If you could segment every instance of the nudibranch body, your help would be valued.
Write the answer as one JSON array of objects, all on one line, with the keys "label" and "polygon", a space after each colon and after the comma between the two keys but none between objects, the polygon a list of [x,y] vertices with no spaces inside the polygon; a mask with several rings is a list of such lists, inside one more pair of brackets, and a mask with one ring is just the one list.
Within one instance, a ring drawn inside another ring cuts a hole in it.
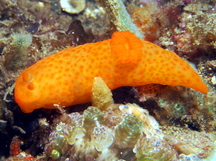
[{"label": "nudibranch body", "polygon": [[39,61],[30,67],[23,71],[16,81],[15,90],[14,92],[15,100],[21,108],[24,113],[29,113],[38,108],[47,108],[51,109],[55,108],[54,104],[58,104],[62,106],[67,106],[89,102],[91,99],[91,91],[95,77],[101,77],[110,89],[112,90],[122,86],[138,86],[155,83],[156,84],[175,86],[179,85],[192,88],[203,93],[207,93],[208,89],[199,76],[190,66],[186,61],[182,59],[173,52],[165,50],[158,46],[146,41],[136,38],[134,34],[128,31],[120,31],[114,33],[111,39],[95,43],[89,43],[75,47],[70,47]]}]

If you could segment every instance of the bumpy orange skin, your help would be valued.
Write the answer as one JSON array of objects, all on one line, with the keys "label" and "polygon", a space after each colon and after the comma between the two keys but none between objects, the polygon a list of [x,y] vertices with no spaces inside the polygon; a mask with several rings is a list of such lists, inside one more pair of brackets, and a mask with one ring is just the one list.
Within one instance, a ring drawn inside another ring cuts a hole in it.
[{"label": "bumpy orange skin", "polygon": [[93,83],[95,77],[101,77],[106,83],[111,90],[115,89],[121,86],[137,86],[149,84],[158,84],[174,86],[178,86],[179,85],[192,88],[203,93],[207,93],[208,89],[199,76],[190,66],[187,62],[179,57],[174,53],[163,49],[149,42],[141,40],[135,37],[136,36],[128,31],[122,31],[114,33],[111,39],[95,43],[90,43],[76,47],[70,47],[55,54],[39,61],[35,64],[23,71],[16,81],[15,92],[14,91],[15,100],[21,108],[24,113],[29,113],[38,108],[47,108],[51,109],[55,108],[54,104],[59,104],[63,106],[67,106],[89,102],[91,98],[91,91]]}]

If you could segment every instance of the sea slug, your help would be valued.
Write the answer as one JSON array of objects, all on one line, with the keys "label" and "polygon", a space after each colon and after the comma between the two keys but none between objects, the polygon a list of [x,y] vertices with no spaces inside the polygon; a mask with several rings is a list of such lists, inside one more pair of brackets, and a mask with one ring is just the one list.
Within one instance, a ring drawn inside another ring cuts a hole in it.
[{"label": "sea slug", "polygon": [[186,61],[182,59],[173,52],[165,50],[158,46],[138,38],[132,33],[128,31],[120,31],[114,33],[110,39],[95,43],[89,43],[75,47],[70,47],[39,61],[22,72],[20,76],[16,79],[14,94],[15,100],[23,112],[29,113],[38,108],[46,108],[51,109],[56,108],[55,104],[58,104],[62,106],[67,106],[89,102],[91,99],[91,92],[95,76],[96,77],[100,77],[104,80],[108,87],[112,90],[122,86],[137,86],[149,84],[158,84],[174,86],[178,86],[179,85],[192,88],[203,93],[207,93],[208,89],[199,76],[190,66]]}]

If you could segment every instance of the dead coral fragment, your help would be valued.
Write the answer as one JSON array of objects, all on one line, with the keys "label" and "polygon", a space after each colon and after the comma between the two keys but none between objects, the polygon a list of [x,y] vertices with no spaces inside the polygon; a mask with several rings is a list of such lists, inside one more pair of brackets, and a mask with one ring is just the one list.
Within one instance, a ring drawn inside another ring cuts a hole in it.
[{"label": "dead coral fragment", "polygon": [[86,5],[86,4],[85,0],[60,0],[60,3],[61,7],[63,10],[64,11],[71,14],[77,14],[84,10]]}]

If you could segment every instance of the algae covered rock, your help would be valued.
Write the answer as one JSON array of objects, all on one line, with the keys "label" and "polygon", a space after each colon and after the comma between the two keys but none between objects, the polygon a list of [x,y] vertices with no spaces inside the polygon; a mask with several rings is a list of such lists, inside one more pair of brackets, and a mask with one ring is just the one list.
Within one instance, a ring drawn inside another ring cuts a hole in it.
[{"label": "algae covered rock", "polygon": [[[200,151],[193,150],[197,147],[191,146],[189,142],[184,142],[174,136],[165,135],[159,128],[159,125],[154,117],[150,116],[148,111],[135,104],[114,104],[109,90],[103,90],[108,88],[102,79],[95,79],[93,90],[92,98],[93,98],[95,102],[94,104],[98,104],[100,108],[94,106],[90,106],[81,113],[76,112],[69,114],[63,113],[59,119],[58,117],[58,124],[49,137],[49,143],[46,145],[45,150],[46,159],[53,160],[91,160],[108,161],[127,160],[134,161],[132,160],[145,161],[184,161],[194,159],[198,161],[200,160],[199,155]],[[104,107],[100,100],[104,98],[105,102],[109,102],[109,106]],[[191,151],[186,151],[184,147],[189,147]],[[97,83],[102,84],[99,89]]]}]

